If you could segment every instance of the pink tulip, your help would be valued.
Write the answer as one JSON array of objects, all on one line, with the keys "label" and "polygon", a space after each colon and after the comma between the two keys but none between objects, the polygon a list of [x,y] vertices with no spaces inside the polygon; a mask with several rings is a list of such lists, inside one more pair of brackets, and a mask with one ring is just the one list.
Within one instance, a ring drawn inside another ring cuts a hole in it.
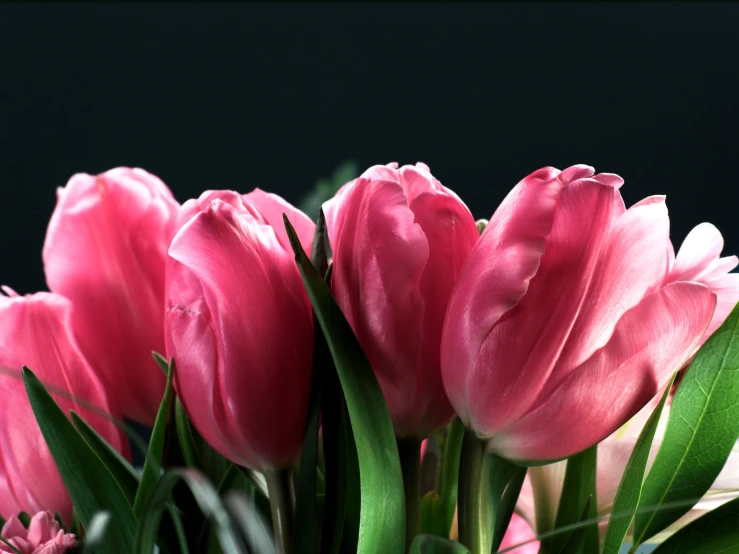
[{"label": "pink tulip", "polygon": [[377,375],[398,437],[425,437],[451,420],[453,411],[444,391],[440,373],[439,352],[442,325],[450,294],[462,266],[478,237],[475,221],[467,208],[459,198],[435,179],[424,164],[399,167],[395,163],[385,166],[374,166],[357,179],[344,186],[333,199],[323,205],[333,257],[332,288],[337,301],[345,314]]},{"label": "pink tulip", "polygon": [[0,541],[0,553],[31,554],[63,554],[78,545],[74,534],[65,533],[49,511],[43,511],[33,515],[27,530],[16,516],[11,516],[2,528],[0,534],[13,548]]},{"label": "pink tulip", "polygon": [[540,543],[536,538],[536,534],[532,528],[526,520],[517,514],[513,514],[510,522],[498,551],[502,551],[520,544],[518,547],[508,551],[506,554],[535,554],[539,551]]},{"label": "pink tulip", "polygon": [[66,187],[58,189],[58,202],[49,224],[43,254],[47,281],[51,290],[69,298],[74,304],[73,324],[80,347],[109,390],[113,391],[124,415],[145,424],[151,424],[156,416],[166,380],[152,358],[152,351],[164,352],[163,316],[165,259],[178,206],[167,187],[157,178],[139,169],[118,168],[96,176],[79,174],[72,177]]},{"label": "pink tulip", "polygon": [[66,299],[53,293],[42,293],[21,297],[6,289],[13,297],[0,297],[0,395],[4,399],[0,405],[0,516],[6,518],[21,511],[32,513],[44,510],[60,513],[66,522],[71,521],[71,501],[36,421],[21,376],[21,367],[27,364],[47,387],[64,412],[75,410],[117,449],[127,455],[127,444],[121,433],[111,422],[88,407],[107,413],[110,409],[103,387],[82,354],[72,333],[72,304]]},{"label": "pink tulip", "polygon": [[256,469],[277,469],[291,465],[301,445],[307,408],[312,368],[313,330],[311,305],[303,286],[283,223],[282,214],[286,213],[296,230],[304,248],[310,248],[315,225],[306,216],[275,195],[256,190],[244,196],[228,191],[210,191],[182,206],[178,219],[182,226],[173,240],[169,252],[172,261],[167,274],[166,352],[176,361],[175,386],[184,406],[195,427],[211,446],[233,462]]},{"label": "pink tulip", "polygon": [[[624,181],[612,173],[596,175],[590,166],[574,166],[562,172],[552,168],[541,169],[520,182],[498,208],[465,264],[451,297],[442,337],[441,361],[444,384],[450,400],[463,422],[488,441],[489,451],[513,460],[549,460],[567,457],[601,441],[628,420],[658,392],[702,342],[724,284],[720,277],[731,265],[718,261],[715,247],[699,260],[689,256],[683,266],[681,253],[672,267],[668,217],[663,196],[649,197],[626,210],[618,189]],[[690,269],[711,268],[687,279],[682,272]]]}]

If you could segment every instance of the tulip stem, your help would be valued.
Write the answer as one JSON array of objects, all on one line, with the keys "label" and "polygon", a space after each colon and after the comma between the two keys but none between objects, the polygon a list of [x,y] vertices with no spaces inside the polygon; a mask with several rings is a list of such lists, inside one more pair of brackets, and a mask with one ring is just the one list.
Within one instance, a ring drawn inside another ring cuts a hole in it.
[{"label": "tulip stem", "polygon": [[459,536],[460,542],[468,548],[472,554],[489,554],[492,549],[494,522],[494,508],[491,496],[489,480],[491,456],[485,452],[485,446],[483,441],[479,439],[473,430],[467,429],[464,435],[461,453],[459,478],[458,505],[458,514]]},{"label": "tulip stem", "polygon": [[405,496],[406,518],[406,553],[409,549],[414,539],[420,532],[420,450],[421,440],[413,438],[406,438],[397,441],[403,479]]},{"label": "tulip stem", "polygon": [[291,495],[291,475],[289,470],[264,471],[267,486],[271,511],[276,549],[276,554],[292,554],[292,537],[293,519]]}]

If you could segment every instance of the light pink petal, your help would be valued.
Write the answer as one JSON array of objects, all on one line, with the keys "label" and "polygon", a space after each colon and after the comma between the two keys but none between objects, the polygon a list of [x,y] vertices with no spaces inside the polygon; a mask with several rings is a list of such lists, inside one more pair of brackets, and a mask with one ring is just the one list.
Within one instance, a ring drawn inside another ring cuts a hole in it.
[{"label": "light pink petal", "polygon": [[[207,345],[202,348],[206,354],[200,362],[194,357],[191,364],[178,364],[178,382],[183,391],[186,379],[213,389],[203,389],[200,394],[214,394],[214,403],[220,402],[224,405],[223,425],[236,434],[238,448],[243,448],[243,459],[232,460],[256,468],[284,467],[291,463],[301,444],[309,390],[313,339],[311,308],[291,252],[286,251],[279,242],[273,228],[237,211],[232,205],[215,200],[209,209],[200,213],[183,227],[172,242],[170,256],[187,268],[198,280],[212,318],[219,364],[213,368],[213,347]],[[193,423],[203,428],[211,422],[205,420]],[[172,332],[170,341],[185,340]],[[196,403],[198,395],[183,402]],[[206,372],[212,372],[216,375],[208,380]]]},{"label": "light pink petal", "polygon": [[[587,299],[588,292],[601,263],[600,254],[612,224],[615,188],[585,178],[570,184],[561,192],[551,232],[547,236],[539,268],[524,297],[491,328],[467,376],[465,397],[471,413],[471,426],[484,436],[493,436],[516,421],[532,408],[535,401],[548,385],[548,381],[568,340],[577,340],[572,331]],[[478,301],[481,306],[490,305],[478,290]],[[448,322],[458,321],[450,308],[447,317]],[[496,249],[491,249],[489,257],[499,259]],[[457,286],[466,282],[464,273]],[[489,225],[479,242],[485,240]],[[455,400],[446,386],[453,404]],[[567,357],[577,357],[571,353]]]},{"label": "light pink petal", "polygon": [[468,384],[472,379],[466,371],[473,366],[487,335],[501,316],[516,305],[526,293],[530,281],[537,272],[547,236],[551,232],[555,211],[563,185],[558,178],[559,171],[553,168],[544,168],[527,177],[513,189],[493,215],[462,269],[450,299],[442,335],[441,360],[443,382],[452,405],[465,423],[469,425],[470,417],[466,396]]},{"label": "light pink petal", "polygon": [[273,227],[278,239],[286,251],[292,251],[287,234],[282,213],[286,214],[291,224],[294,228],[304,250],[310,256],[313,237],[315,230],[315,225],[309,217],[276,194],[267,193],[258,188],[243,196],[244,201],[254,206],[264,219],[267,224]]},{"label": "light pink petal", "polygon": [[50,222],[43,251],[46,276],[50,289],[69,298],[75,305],[73,325],[81,348],[108,388],[116,391],[116,398],[126,416],[144,423],[151,424],[157,412],[165,382],[164,376],[151,358],[151,351],[163,351],[164,345],[162,318],[164,299],[164,278],[166,250],[172,235],[178,205],[161,181],[139,170],[121,168],[96,176],[76,174],[58,194],[58,203]]},{"label": "light pink petal", "polygon": [[[324,204],[333,259],[332,288],[337,301],[352,327],[374,370],[385,397],[397,434],[403,436],[415,430],[420,394],[409,395],[420,381],[424,301],[420,287],[423,272],[429,258],[428,242],[419,224],[414,223],[414,215],[409,207],[402,186],[396,182],[384,180],[370,180],[360,177],[349,190]],[[377,172],[395,172],[390,168],[376,167]]]},{"label": "light pink petal", "polygon": [[535,554],[539,551],[540,543],[536,538],[536,534],[524,518],[514,513],[501,543],[499,550],[503,550],[521,544],[519,547],[509,551],[507,554]]},{"label": "light pink petal", "polygon": [[34,545],[41,545],[55,539],[60,530],[60,526],[49,511],[42,511],[34,515],[31,519],[28,529],[27,539]]},{"label": "light pink petal", "polygon": [[533,411],[490,440],[489,446],[492,451],[510,459],[523,460],[543,460],[563,458],[583,450],[602,440],[622,425],[653,397],[681,365],[699,343],[712,315],[715,305],[715,297],[705,286],[682,282],[669,285],[648,296],[637,306],[626,312],[618,323],[610,340],[605,346],[569,375],[559,388]]},{"label": "light pink petal", "polygon": [[713,334],[723,323],[739,301],[739,274],[734,273],[730,274],[726,274],[704,284],[717,296],[717,304],[713,317],[705,335],[704,340]]},{"label": "light pink petal", "polygon": [[27,536],[27,531],[25,527],[15,515],[10,515],[7,519],[0,532],[0,536],[6,539],[17,538],[25,539]]},{"label": "light pink petal", "polygon": [[706,271],[719,257],[724,245],[723,238],[717,228],[709,223],[701,223],[689,232],[678,252],[675,263],[670,272],[669,282],[682,281],[701,281]]}]

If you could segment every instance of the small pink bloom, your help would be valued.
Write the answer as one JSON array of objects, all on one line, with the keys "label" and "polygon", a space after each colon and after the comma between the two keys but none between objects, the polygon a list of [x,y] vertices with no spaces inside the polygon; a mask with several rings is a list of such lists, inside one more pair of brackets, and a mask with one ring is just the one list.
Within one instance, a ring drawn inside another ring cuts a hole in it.
[{"label": "small pink bloom", "polygon": [[[1,531],[0,535],[22,554],[63,554],[78,544],[74,534],[64,533],[50,511],[43,511],[37,513],[33,516],[27,530],[16,516],[11,516],[6,522]],[[15,551],[6,544],[0,541],[0,553],[14,553]]]},{"label": "small pink bloom", "polygon": [[606,438],[645,405],[700,345],[715,313],[716,294],[710,286],[671,267],[668,214],[662,196],[649,197],[626,210],[618,189],[624,181],[612,173],[596,175],[590,166],[573,166],[561,172],[553,168],[542,168],[519,183],[498,208],[464,266],[451,297],[441,344],[442,375],[449,399],[465,424],[487,439],[490,451],[513,460],[549,460],[568,457]]},{"label": "small pink bloom", "polygon": [[540,543],[536,538],[536,534],[527,521],[519,515],[514,513],[512,517],[501,544],[499,550],[504,550],[520,544],[522,545],[507,552],[507,554],[535,554],[539,551]]},{"label": "small pink bloom", "polygon": [[257,190],[244,196],[228,191],[210,191],[182,205],[178,220],[181,226],[169,249],[170,263],[167,273],[166,353],[176,361],[175,386],[186,410],[197,430],[222,455],[236,463],[256,469],[288,467],[293,461],[302,442],[312,371],[313,334],[312,310],[294,259],[282,219],[283,212],[287,214],[305,248],[309,250],[315,228],[309,218],[277,196]]},{"label": "small pink bloom", "polygon": [[124,415],[145,424],[153,423],[163,394],[165,378],[151,357],[152,351],[164,352],[164,335],[163,326],[165,261],[178,206],[167,187],[156,177],[140,169],[118,168],[96,176],[81,174],[73,176],[65,187],[58,190],[58,200],[48,228],[43,254],[47,281],[51,290],[69,298],[75,306],[73,323],[80,347],[109,390],[113,391]]},{"label": "small pink bloom", "polygon": [[357,336],[378,378],[398,437],[424,437],[450,421],[454,414],[442,384],[439,361],[439,346],[443,321],[450,294],[462,266],[478,237],[475,221],[468,209],[458,197],[434,178],[424,164],[400,167],[394,163],[387,166],[374,166],[357,179],[344,186],[333,199],[323,205],[333,256],[332,288],[337,301]]},{"label": "small pink bloom", "polygon": [[70,521],[72,509],[71,501],[36,421],[21,376],[21,367],[27,364],[47,387],[54,398],[65,413],[75,410],[117,449],[127,455],[128,447],[122,433],[113,423],[89,408],[111,413],[104,388],[80,351],[72,332],[72,305],[67,299],[52,293],[38,293],[30,296],[0,297],[0,396],[3,400],[0,404],[0,516],[6,518],[21,511],[32,513],[44,510],[60,513],[65,521]]}]

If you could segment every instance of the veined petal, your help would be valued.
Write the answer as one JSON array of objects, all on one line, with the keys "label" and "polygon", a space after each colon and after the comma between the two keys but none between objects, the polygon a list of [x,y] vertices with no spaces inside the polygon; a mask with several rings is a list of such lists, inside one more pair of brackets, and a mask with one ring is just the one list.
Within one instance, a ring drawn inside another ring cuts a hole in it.
[{"label": "veined petal", "polygon": [[283,214],[286,214],[297,234],[303,248],[307,253],[311,252],[313,236],[315,231],[315,225],[306,214],[294,207],[279,196],[256,188],[250,193],[243,195],[244,202],[251,204],[264,219],[267,224],[272,226],[278,239],[285,250],[290,252],[291,248],[283,220]]}]

